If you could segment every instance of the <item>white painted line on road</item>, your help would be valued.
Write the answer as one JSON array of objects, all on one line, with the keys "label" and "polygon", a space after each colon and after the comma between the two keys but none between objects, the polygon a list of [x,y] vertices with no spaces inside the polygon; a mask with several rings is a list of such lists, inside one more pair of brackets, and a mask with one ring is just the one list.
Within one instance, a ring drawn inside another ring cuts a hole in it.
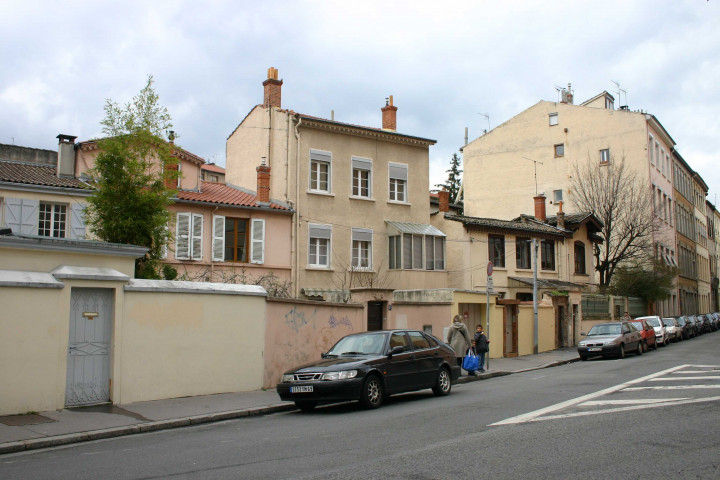
[{"label": "white painted line on road", "polygon": [[558,419],[594,415],[608,413],[612,413],[637,410],[686,404],[718,401],[720,400],[720,396],[715,397],[708,397],[704,398],[683,400],[684,401],[658,403],[647,405],[640,405],[610,409],[605,409],[601,410],[580,412],[567,414],[555,415],[534,418],[526,422],[535,422]]},{"label": "white painted line on road", "polygon": [[609,400],[589,401],[578,405],[579,407],[590,406],[613,405],[642,405],[675,401],[687,400],[690,397],[684,397],[680,398],[654,399],[643,399],[621,400]]},{"label": "white painted line on road", "polygon": [[625,389],[624,391],[630,391],[653,390],[678,390],[701,389],[720,389],[720,385],[675,385],[671,386],[659,386],[637,387],[633,387]]},{"label": "white painted line on road", "polygon": [[687,365],[685,366],[696,368],[720,368],[720,366],[718,365]]},{"label": "white painted line on road", "polygon": [[708,376],[686,377],[675,377],[659,378],[655,378],[648,381],[652,382],[665,381],[692,380],[720,380],[720,375],[718,376]]},{"label": "white painted line on road", "polygon": [[496,426],[523,423],[528,422],[542,415],[582,403],[607,394],[616,392],[624,389],[631,385],[637,384],[675,371],[686,367],[689,365],[680,365],[675,367],[611,387],[586,395],[550,406],[531,412],[513,417],[488,425],[489,426]]},{"label": "white painted line on road", "polygon": [[712,369],[708,370],[700,370],[694,371],[688,370],[673,372],[675,374],[694,374],[705,373],[720,372],[720,369]]}]

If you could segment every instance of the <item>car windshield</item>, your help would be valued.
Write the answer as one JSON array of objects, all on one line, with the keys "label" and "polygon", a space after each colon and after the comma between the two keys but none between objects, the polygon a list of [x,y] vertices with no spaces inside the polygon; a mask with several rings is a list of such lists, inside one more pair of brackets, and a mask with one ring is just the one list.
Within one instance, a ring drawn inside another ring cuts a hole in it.
[{"label": "car windshield", "polygon": [[684,326],[686,322],[684,318],[680,317],[682,318],[678,318],[677,321],[680,326]]},{"label": "car windshield", "polygon": [[641,331],[644,330],[643,325],[643,323],[638,321],[639,322],[631,322],[637,329]]},{"label": "car windshield", "polygon": [[651,318],[646,321],[652,326],[655,327],[660,327],[661,325],[658,319],[656,318]]},{"label": "car windshield", "polygon": [[362,355],[381,354],[385,346],[386,334],[382,333],[369,333],[365,334],[351,335],[343,338],[326,353],[329,355]]},{"label": "car windshield", "polygon": [[592,327],[589,332],[588,336],[613,335],[619,335],[621,332],[621,328],[620,324],[599,324]]},{"label": "car windshield", "polygon": [[667,318],[663,318],[663,322],[665,326],[674,326],[674,324],[673,319]]}]

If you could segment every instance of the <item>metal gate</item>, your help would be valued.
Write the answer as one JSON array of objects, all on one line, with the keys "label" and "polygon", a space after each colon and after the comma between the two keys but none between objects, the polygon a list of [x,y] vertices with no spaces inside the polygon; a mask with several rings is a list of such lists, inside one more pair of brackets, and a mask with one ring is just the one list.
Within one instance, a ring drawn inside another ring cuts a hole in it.
[{"label": "metal gate", "polygon": [[110,402],[110,346],[113,321],[113,289],[73,288],[71,294],[71,304],[67,369],[66,395],[65,406],[75,406]]}]

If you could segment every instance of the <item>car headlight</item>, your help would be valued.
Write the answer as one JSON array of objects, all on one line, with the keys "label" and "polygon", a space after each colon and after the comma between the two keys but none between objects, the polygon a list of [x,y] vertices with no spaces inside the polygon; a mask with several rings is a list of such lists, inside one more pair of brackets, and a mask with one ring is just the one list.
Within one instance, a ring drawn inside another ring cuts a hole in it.
[{"label": "car headlight", "polygon": [[346,371],[328,372],[323,374],[320,380],[342,380],[355,378],[357,375],[357,370],[344,370]]},{"label": "car headlight", "polygon": [[294,379],[294,375],[292,374],[283,374],[281,379],[281,383],[288,383],[293,381]]}]

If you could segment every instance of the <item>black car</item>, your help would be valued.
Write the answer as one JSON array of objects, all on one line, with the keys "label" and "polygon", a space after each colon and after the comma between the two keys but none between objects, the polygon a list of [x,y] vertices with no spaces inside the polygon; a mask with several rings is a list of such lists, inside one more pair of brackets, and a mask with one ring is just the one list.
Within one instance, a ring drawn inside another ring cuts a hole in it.
[{"label": "black car", "polygon": [[697,315],[696,317],[701,323],[701,332],[703,333],[707,333],[712,332],[716,330],[712,321],[709,317],[708,315]]},{"label": "black car", "polygon": [[677,319],[678,325],[681,327],[682,337],[685,341],[686,340],[695,336],[694,327],[692,323],[687,320],[687,317],[683,316],[679,316],[675,318]]},{"label": "black car", "polygon": [[327,352],[321,355],[322,359],[287,371],[276,388],[281,400],[293,401],[302,411],[312,411],[318,403],[357,400],[366,408],[378,408],[388,395],[429,388],[438,396],[449,395],[453,381],[457,380],[461,372],[452,348],[432,335],[417,330],[389,330],[358,333],[343,337]]}]

